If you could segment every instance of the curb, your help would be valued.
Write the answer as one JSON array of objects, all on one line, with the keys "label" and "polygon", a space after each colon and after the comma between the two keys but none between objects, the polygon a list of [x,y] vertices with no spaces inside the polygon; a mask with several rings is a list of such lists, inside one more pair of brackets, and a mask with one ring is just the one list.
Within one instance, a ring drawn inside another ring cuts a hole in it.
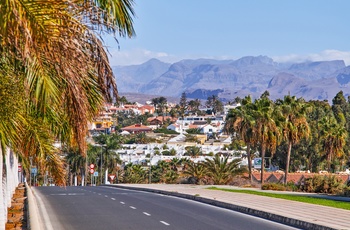
[{"label": "curb", "polygon": [[42,229],[40,223],[39,217],[39,213],[38,206],[36,201],[35,196],[33,193],[33,191],[30,186],[29,187],[27,183],[25,183],[27,191],[28,203],[29,208],[28,209],[28,221],[27,225],[28,229],[38,230]]},{"label": "curb", "polygon": [[116,187],[124,189],[143,191],[155,193],[172,196],[178,197],[186,199],[192,200],[211,205],[235,211],[254,216],[273,221],[290,226],[304,229],[321,230],[336,230],[336,229],[321,225],[283,216],[259,210],[237,205],[219,201],[207,198],[177,192],[173,192],[161,190],[147,188],[131,187],[127,187],[119,185],[102,185],[109,187]]}]

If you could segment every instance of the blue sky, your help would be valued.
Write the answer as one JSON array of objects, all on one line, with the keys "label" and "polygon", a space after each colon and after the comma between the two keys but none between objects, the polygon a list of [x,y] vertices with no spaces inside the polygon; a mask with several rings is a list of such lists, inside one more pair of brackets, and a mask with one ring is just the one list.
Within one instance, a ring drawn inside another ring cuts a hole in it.
[{"label": "blue sky", "polygon": [[137,36],[131,39],[119,38],[120,50],[118,50],[116,44],[107,39],[111,55],[110,60],[112,65],[129,65],[142,63],[151,58],[157,58],[166,62],[173,62],[183,59],[212,58],[219,59],[237,59],[244,56],[251,56],[266,55],[280,62],[294,61],[298,62],[308,60],[316,61],[342,59],[350,66],[350,0],[344,0],[220,0],[216,1],[208,0],[135,0],[136,17],[134,23]]}]

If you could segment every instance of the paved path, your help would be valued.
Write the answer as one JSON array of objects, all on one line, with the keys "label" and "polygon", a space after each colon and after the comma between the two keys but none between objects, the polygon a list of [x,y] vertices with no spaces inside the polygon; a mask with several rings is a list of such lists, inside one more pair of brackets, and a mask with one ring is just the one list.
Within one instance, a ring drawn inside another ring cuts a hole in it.
[{"label": "paved path", "polygon": [[[305,229],[350,229],[350,211],[348,210],[334,208],[325,206],[310,204],[299,202],[248,194],[227,192],[223,191],[211,190],[205,189],[210,186],[189,185],[177,184],[179,185],[163,184],[119,184],[114,186],[136,189],[167,194],[200,201],[250,214],[293,226]],[[231,186],[217,186],[215,187],[236,188]],[[345,201],[349,201],[350,199],[345,199]]]}]

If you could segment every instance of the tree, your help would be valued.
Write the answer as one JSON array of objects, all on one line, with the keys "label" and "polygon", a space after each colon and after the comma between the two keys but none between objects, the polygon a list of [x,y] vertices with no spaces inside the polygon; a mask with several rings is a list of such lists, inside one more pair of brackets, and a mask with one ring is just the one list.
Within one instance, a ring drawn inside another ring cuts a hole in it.
[{"label": "tree", "polygon": [[287,141],[288,147],[287,154],[285,175],[284,179],[284,183],[287,184],[287,179],[289,171],[290,158],[293,145],[299,143],[302,138],[308,138],[310,133],[309,126],[305,114],[306,110],[306,106],[301,99],[296,99],[296,96],[284,96],[284,100],[277,100],[276,104],[279,111],[279,117],[283,119],[281,119],[281,124],[283,138]]},{"label": "tree", "polygon": [[216,154],[213,159],[206,158],[206,160],[202,163],[207,172],[207,176],[214,182],[214,184],[220,185],[224,185],[231,181],[232,180],[234,176],[241,174],[245,172],[245,168],[239,168],[239,165],[241,161],[240,159],[235,159],[230,162],[228,162],[228,156],[221,158],[220,158],[219,154]]},{"label": "tree", "polygon": [[[80,154],[79,153],[78,149],[77,149],[68,148],[63,151],[67,154],[66,157],[66,161],[69,167],[69,172],[72,176],[70,179],[74,178],[74,185],[77,186],[77,177],[80,173],[83,177],[84,174],[84,172],[83,170],[85,166],[86,160],[87,159]],[[80,184],[84,184],[82,180]],[[69,185],[73,185],[71,181]]]},{"label": "tree", "polygon": [[146,180],[148,175],[144,168],[140,165],[135,165],[129,164],[131,165],[127,165],[124,169],[123,182],[126,183],[145,183]]},{"label": "tree", "polygon": [[[105,32],[113,34],[115,32],[121,36],[134,36],[132,17],[134,13],[132,8],[133,0],[121,0],[105,2],[101,1],[53,1],[48,4],[38,1],[2,1],[0,11],[0,39],[1,43],[0,52],[6,66],[6,75],[14,79],[19,89],[26,87],[17,99],[21,101],[12,107],[16,112],[16,116],[12,116],[6,128],[2,127],[0,133],[7,132],[6,136],[0,135],[2,148],[10,145],[20,155],[24,162],[30,157],[34,157],[39,164],[41,169],[50,171],[58,184],[64,184],[65,173],[62,166],[63,162],[59,158],[53,144],[56,139],[73,146],[78,145],[80,154],[85,155],[86,151],[86,143],[87,123],[96,114],[105,99],[112,99],[117,93],[114,76],[101,40],[99,34]],[[20,104],[20,111],[14,108]],[[8,133],[17,133],[12,136]],[[9,118],[12,114],[6,114]]]},{"label": "tree", "polygon": [[196,146],[190,146],[186,147],[186,152],[185,154],[192,157],[196,158],[200,155],[202,154],[201,148]]},{"label": "tree", "polygon": [[190,110],[191,111],[195,113],[197,113],[198,112],[201,105],[201,101],[198,99],[194,99],[196,100],[191,100],[188,102],[188,106]]},{"label": "tree", "polygon": [[158,113],[162,114],[162,123],[164,123],[164,114],[167,104],[167,99],[164,97],[159,97],[151,99],[152,103],[154,106],[156,111],[158,111]]},{"label": "tree", "polygon": [[184,175],[189,176],[188,181],[192,184],[200,184],[203,180],[204,179],[206,174],[206,170],[203,164],[196,163],[191,161],[190,161],[185,164],[185,169],[183,172]]},{"label": "tree", "polygon": [[252,100],[250,96],[246,96],[242,101],[242,106],[237,107],[236,109],[230,110],[226,118],[226,121],[224,129],[233,136],[237,133],[243,140],[247,147],[246,149],[248,164],[249,179],[252,183],[252,176],[251,172],[252,168],[252,162],[250,151],[251,147],[255,142],[254,136],[255,120],[252,115],[253,115],[252,106]]},{"label": "tree", "polygon": [[269,98],[264,96],[264,97],[258,99],[254,102],[253,113],[253,117],[255,120],[255,128],[254,126],[255,134],[255,142],[260,144],[261,152],[261,184],[264,184],[265,156],[266,150],[270,150],[273,154],[275,151],[279,141],[280,131],[277,126],[273,117],[273,106],[274,106],[272,102]]},{"label": "tree", "polygon": [[321,132],[321,140],[325,154],[327,158],[328,168],[329,171],[332,171],[330,166],[332,160],[335,156],[339,158],[340,157],[344,155],[343,146],[344,148],[346,138],[348,134],[344,126],[338,124],[335,118],[330,116],[331,117],[324,117],[321,122],[322,129]]},{"label": "tree", "polygon": [[[104,167],[107,175],[109,171],[111,168],[111,172],[115,173],[117,169],[118,164],[121,164],[122,162],[120,159],[119,155],[116,154],[115,150],[120,149],[121,145],[124,140],[122,135],[116,134],[109,135],[107,134],[101,134],[98,136],[93,137],[94,141],[100,146],[101,150],[101,156],[98,163],[98,164],[101,168],[102,166],[101,171]],[[108,175],[105,176],[105,177],[105,183],[107,180]]]},{"label": "tree", "polygon": [[214,114],[216,114],[218,112],[222,112],[223,110],[223,105],[222,103],[217,96],[213,95],[210,98],[209,96],[206,102],[206,106],[209,108],[211,107]]},{"label": "tree", "polygon": [[186,93],[184,92],[183,92],[180,99],[179,104],[179,113],[183,120],[185,112],[187,109],[188,104],[187,101]]}]

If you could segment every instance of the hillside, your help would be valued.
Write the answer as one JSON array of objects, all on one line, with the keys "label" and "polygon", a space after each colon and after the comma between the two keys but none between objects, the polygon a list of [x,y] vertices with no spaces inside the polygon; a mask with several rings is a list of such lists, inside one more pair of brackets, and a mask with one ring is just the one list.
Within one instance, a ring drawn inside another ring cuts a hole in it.
[{"label": "hillside", "polygon": [[277,63],[270,58],[265,56],[254,57],[250,56],[248,57],[243,57],[237,60],[212,60],[208,59],[188,60],[184,60],[171,64],[152,59],[140,65],[113,67],[117,80],[118,88],[120,93],[139,94],[171,97],[175,98],[179,98],[182,92],[186,92],[187,96],[191,98],[207,99],[208,96],[216,95],[225,100],[231,100],[238,96],[243,97],[249,94],[255,97],[259,97],[265,90],[269,91],[272,99],[281,98],[287,94],[295,95],[310,100],[331,100],[342,89],[345,96],[350,95],[350,67],[346,67],[343,60],[296,63]]}]

